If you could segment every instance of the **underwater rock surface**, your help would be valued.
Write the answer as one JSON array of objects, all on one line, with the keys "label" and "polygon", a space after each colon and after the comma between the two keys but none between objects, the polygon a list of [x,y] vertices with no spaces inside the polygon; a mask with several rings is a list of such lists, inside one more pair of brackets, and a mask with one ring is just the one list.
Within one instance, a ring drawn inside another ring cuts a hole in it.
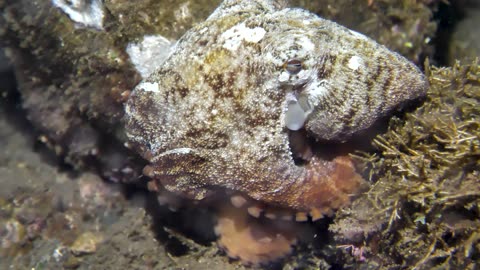
[{"label": "underwater rock surface", "polygon": [[480,20],[480,3],[476,3],[478,4],[466,7],[467,11],[465,16],[455,27],[454,33],[452,35],[452,43],[449,47],[449,63],[454,64],[456,60],[461,60],[465,62],[469,62],[477,58],[480,53],[480,31],[478,27]]},{"label": "underwater rock surface", "polygon": [[[139,178],[145,162],[123,146],[126,141],[121,120],[123,116],[123,104],[143,76],[126,49],[132,44],[141,44],[149,35],[172,43],[194,25],[203,21],[217,6],[220,1],[91,1],[103,4],[104,15],[101,28],[81,25],[51,1],[0,1],[0,39],[14,65],[23,108],[36,129],[39,142],[46,144],[64,160],[78,170],[93,169],[105,179],[146,186],[146,178]],[[377,143],[376,159],[368,156],[364,176],[374,184],[371,191],[364,195],[350,208],[340,213],[331,228],[337,238],[330,239],[323,224],[301,244],[294,258],[285,264],[285,268],[328,268],[329,264],[346,268],[362,263],[366,267],[416,266],[426,268],[448,264],[452,267],[473,266],[478,260],[478,233],[474,229],[478,220],[478,196],[464,192],[466,186],[475,191],[478,187],[478,155],[477,138],[468,136],[458,141],[460,145],[467,144],[467,148],[450,145],[446,155],[471,161],[457,164],[442,178],[439,171],[410,175],[410,168],[391,166],[402,161],[406,157],[392,154]],[[150,218],[132,209],[125,216],[123,224],[114,226],[101,237],[88,233],[93,227],[72,236],[66,233],[70,245],[88,237],[93,245],[75,245],[77,252],[97,250],[82,255],[81,260],[72,259],[68,249],[58,249],[67,257],[58,257],[65,267],[84,267],[89,264],[117,269],[128,264],[147,265],[157,269],[196,266],[211,269],[229,267],[228,261],[217,255],[217,248],[195,244],[170,229],[166,234],[168,239],[181,239],[187,248],[185,252],[161,253],[172,242],[159,237],[160,245],[146,240],[152,238]],[[321,10],[322,15],[368,35],[420,64],[425,55],[431,55],[430,39],[435,31],[435,22],[431,20],[436,1],[418,1],[412,2],[375,0],[371,1],[350,1],[292,2],[315,11]],[[42,192],[56,183],[40,187],[24,182],[30,189],[13,193],[1,202],[5,215],[1,216],[2,236],[6,227],[10,242],[7,257],[16,259],[12,265],[28,264],[29,268],[41,265],[60,266],[56,256],[46,260],[42,253],[16,247],[26,243],[44,247],[37,250],[54,253],[57,244],[48,241],[33,219],[20,219],[8,210],[26,204],[30,213],[29,200],[15,200],[26,194],[42,198]],[[421,109],[427,115],[437,110],[457,115],[457,108],[478,104],[478,97],[470,91],[478,91],[478,63],[467,67],[457,66],[452,69],[434,69],[428,74],[431,85],[440,86],[446,97],[439,102],[428,99]],[[429,153],[415,158],[419,163],[423,157],[444,151],[443,144],[447,139],[442,136],[448,126],[433,129],[425,128],[417,135],[435,138],[427,149],[423,140],[411,139],[408,143],[419,143],[415,151]],[[445,180],[446,185],[433,181],[439,188],[423,202],[412,187],[416,185],[431,187],[429,183],[421,184],[427,174]],[[403,136],[412,133],[408,123],[417,123],[418,119],[407,117],[392,121],[393,128]],[[310,156],[301,139],[292,139],[301,160]],[[402,151],[405,144],[395,136],[385,135],[386,140]],[[387,194],[379,206],[369,204],[374,194]],[[2,177],[2,187],[10,187],[16,176]],[[448,176],[467,171],[467,177],[454,182]],[[294,72],[299,63],[293,60],[286,68]],[[31,238],[24,237],[24,228],[31,225]],[[147,255],[139,254],[142,246],[152,247]],[[112,260],[111,254],[120,254],[127,260]],[[70,211],[79,213],[90,208],[85,205]],[[468,108],[472,120],[478,123],[478,115]],[[299,114],[294,113],[292,129],[298,124]],[[180,230],[181,224],[173,222],[168,225]],[[113,243],[113,249],[107,248],[103,241]],[[127,240],[123,237],[125,228],[129,228]],[[128,223],[128,219],[144,221],[140,223]],[[257,214],[260,208],[256,207],[248,211]],[[75,219],[72,224],[80,224],[83,219]],[[453,117],[454,125],[463,119]],[[16,164],[4,162],[7,169]],[[313,237],[320,231],[324,238]],[[128,249],[128,242],[138,248]],[[445,100],[450,107],[443,111]],[[412,176],[414,183],[404,182]],[[171,214],[161,212],[167,220]],[[449,258],[465,258],[464,262]],[[3,136],[3,140],[13,140],[8,136]],[[368,209],[380,209],[374,214]],[[32,216],[44,217],[44,212]],[[376,170],[368,170],[368,163]],[[448,195],[444,198],[444,186]],[[411,241],[414,237],[423,241]],[[187,221],[192,224],[192,216]]]}]

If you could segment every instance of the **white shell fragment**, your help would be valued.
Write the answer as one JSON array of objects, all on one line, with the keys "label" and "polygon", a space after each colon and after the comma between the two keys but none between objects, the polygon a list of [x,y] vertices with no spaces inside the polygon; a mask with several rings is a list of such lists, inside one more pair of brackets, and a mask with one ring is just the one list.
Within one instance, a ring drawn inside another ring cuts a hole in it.
[{"label": "white shell fragment", "polygon": [[90,27],[95,28],[99,30],[103,30],[103,24],[104,14],[103,5],[101,0],[52,0],[52,4],[60,9],[69,16],[72,21],[76,22],[78,26],[83,27]]},{"label": "white shell fragment", "polygon": [[168,56],[171,50],[172,44],[169,40],[162,36],[158,35],[147,35],[143,37],[142,42],[134,43],[129,43],[127,46],[126,51],[130,57],[131,62],[132,62],[139,73],[141,74],[142,78],[146,78],[159,66],[163,63]]}]

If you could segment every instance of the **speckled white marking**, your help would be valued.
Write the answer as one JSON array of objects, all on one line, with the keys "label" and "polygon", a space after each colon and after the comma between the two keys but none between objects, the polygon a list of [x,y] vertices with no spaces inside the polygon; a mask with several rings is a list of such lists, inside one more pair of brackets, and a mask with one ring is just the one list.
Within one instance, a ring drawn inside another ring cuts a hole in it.
[{"label": "speckled white marking", "polygon": [[313,87],[310,87],[306,89],[309,96],[309,97],[317,99],[327,94],[328,93],[328,89],[325,86],[326,82],[324,81],[322,81]]},{"label": "speckled white marking", "polygon": [[129,43],[127,46],[126,51],[130,57],[131,62],[132,62],[137,70],[141,75],[144,78],[148,77],[155,69],[163,63],[169,54],[171,50],[172,44],[169,40],[162,36],[158,35],[146,35],[141,42],[137,43]]},{"label": "speckled white marking", "polygon": [[92,27],[101,30],[103,29],[103,22],[104,14],[103,5],[101,0],[68,0],[70,1],[62,0],[52,0],[53,5],[59,8],[70,17],[70,19],[77,23],[79,26],[86,27]]},{"label": "speckled white marking", "polygon": [[305,95],[308,102],[308,106],[311,107],[307,110],[306,108],[306,111],[307,115],[311,113],[312,112],[314,107],[318,106],[320,102],[324,97],[328,95],[329,90],[326,85],[328,85],[326,80],[322,80],[320,81],[316,81],[309,84],[306,88],[304,94]]},{"label": "speckled white marking", "polygon": [[287,82],[289,80],[290,76],[288,72],[286,71],[283,72],[279,75],[278,80],[280,82]]},{"label": "speckled white marking", "polygon": [[311,78],[312,78],[312,74],[311,70],[302,70],[297,74],[298,80],[302,82],[307,81]]},{"label": "speckled white marking", "polygon": [[303,48],[303,50],[308,51],[313,51],[315,48],[315,46],[313,42],[309,38],[305,36],[302,36],[301,35],[299,44],[301,44]]},{"label": "speckled white marking", "polygon": [[265,29],[260,27],[250,28],[246,27],[244,23],[236,25],[224,32],[220,37],[225,40],[223,48],[227,49],[231,51],[236,51],[239,47],[243,41],[254,43],[258,43],[261,39],[262,40],[266,33]]},{"label": "speckled white marking", "polygon": [[359,67],[363,65],[363,59],[358,56],[353,56],[349,59],[348,66],[349,68],[353,70],[357,70]]},{"label": "speckled white marking", "polygon": [[147,82],[141,82],[137,87],[137,89],[141,89],[148,92],[158,92],[159,90],[159,86],[157,82],[153,83]]},{"label": "speckled white marking", "polygon": [[349,32],[354,36],[361,39],[368,40],[368,39],[364,34],[357,32],[353,30],[348,29]]},{"label": "speckled white marking", "polygon": [[194,150],[190,148],[176,148],[164,152],[159,155],[159,157],[172,154],[188,154]]}]

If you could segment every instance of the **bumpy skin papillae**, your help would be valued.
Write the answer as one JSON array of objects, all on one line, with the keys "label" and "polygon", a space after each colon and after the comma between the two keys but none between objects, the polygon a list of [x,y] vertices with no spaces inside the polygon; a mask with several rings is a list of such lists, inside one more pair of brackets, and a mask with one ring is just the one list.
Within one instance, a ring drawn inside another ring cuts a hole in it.
[{"label": "bumpy skin papillae", "polygon": [[[343,205],[350,192],[355,192],[362,181],[355,173],[350,160],[341,157],[329,162],[315,157],[303,167],[294,163],[289,145],[287,126],[303,126],[311,136],[321,140],[345,141],[403,103],[425,94],[426,83],[420,71],[410,62],[364,36],[303,10],[285,8],[275,1],[225,1],[206,21],[187,32],[178,42],[166,62],[148,78],[135,88],[126,106],[127,130],[130,141],[151,164],[150,174],[169,190],[194,199],[202,199],[210,192],[219,188],[240,191],[259,201],[278,206],[303,211],[318,209],[325,212]],[[291,106],[304,113],[292,115]]]}]

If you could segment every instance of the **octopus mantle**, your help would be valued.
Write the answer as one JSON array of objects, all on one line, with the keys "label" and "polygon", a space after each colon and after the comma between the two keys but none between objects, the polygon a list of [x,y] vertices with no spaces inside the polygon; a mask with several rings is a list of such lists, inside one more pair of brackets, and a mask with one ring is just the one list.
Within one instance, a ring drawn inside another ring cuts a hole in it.
[{"label": "octopus mantle", "polygon": [[299,214],[298,220],[304,220],[307,212],[315,219],[347,204],[351,195],[358,192],[364,181],[356,172],[352,160],[341,151],[327,152],[322,143],[342,143],[363,132],[379,119],[405,103],[425,94],[427,83],[417,67],[404,58],[365,36],[303,10],[287,8],[275,1],[224,1],[220,7],[204,22],[191,29],[175,44],[166,60],[147,78],[134,89],[126,105],[127,132],[131,145],[151,164],[143,171],[169,191],[197,201],[226,190],[245,195],[255,200],[257,204],[292,210]]}]

